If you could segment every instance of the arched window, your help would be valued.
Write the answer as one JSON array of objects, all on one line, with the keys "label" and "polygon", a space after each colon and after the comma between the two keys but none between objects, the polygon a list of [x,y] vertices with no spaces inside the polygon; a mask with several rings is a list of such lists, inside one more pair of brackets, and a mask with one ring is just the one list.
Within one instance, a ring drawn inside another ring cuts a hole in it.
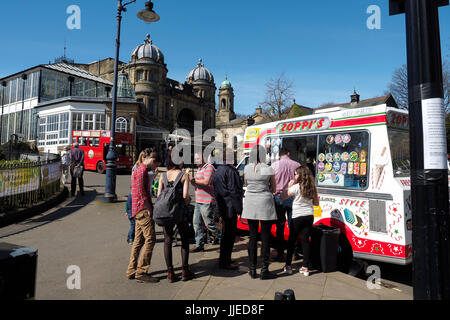
[{"label": "arched window", "polygon": [[226,107],[226,99],[222,99],[221,102],[221,109],[225,109]]},{"label": "arched window", "polygon": [[128,132],[128,122],[125,118],[121,117],[120,117],[116,119],[116,127],[115,131],[118,132]]},{"label": "arched window", "polygon": [[139,81],[144,80],[144,71],[142,70],[138,70],[137,73],[137,80]]}]

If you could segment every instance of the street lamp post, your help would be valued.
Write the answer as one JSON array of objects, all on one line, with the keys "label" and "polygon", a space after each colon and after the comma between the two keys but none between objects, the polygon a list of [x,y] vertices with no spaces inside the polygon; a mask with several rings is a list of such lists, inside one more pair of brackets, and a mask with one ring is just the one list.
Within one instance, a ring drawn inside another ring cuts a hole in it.
[{"label": "street lamp post", "polygon": [[443,104],[443,89],[438,7],[448,5],[449,0],[390,0],[390,15],[405,13],[407,44],[408,93],[409,107],[410,129],[411,181],[412,216],[413,274],[413,291],[414,299],[426,300],[435,299],[450,299],[450,250],[449,229],[450,225],[448,183],[446,156],[445,115]]},{"label": "street lamp post", "polygon": [[[114,202],[117,198],[115,191],[116,187],[116,178],[117,164],[116,166],[117,155],[115,145],[115,126],[116,118],[117,96],[118,69],[120,42],[120,34],[121,28],[122,12],[126,12],[126,6],[132,3],[136,2],[136,0],[132,0],[123,4],[123,0],[118,0],[117,19],[117,30],[116,47],[114,71],[114,81],[112,103],[110,144],[108,153],[106,157],[106,174],[105,193],[103,199],[104,202]],[[148,23],[155,22],[161,18],[153,11],[153,4],[151,1],[147,1],[145,5],[145,9],[138,12],[137,17]]]}]

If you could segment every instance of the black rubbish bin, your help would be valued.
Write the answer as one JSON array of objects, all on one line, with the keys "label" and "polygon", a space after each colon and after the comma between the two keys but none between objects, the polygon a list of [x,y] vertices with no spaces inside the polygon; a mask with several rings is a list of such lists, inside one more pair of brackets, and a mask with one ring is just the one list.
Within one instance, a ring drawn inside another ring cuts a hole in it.
[{"label": "black rubbish bin", "polygon": [[37,249],[35,249],[7,243],[0,243],[0,300],[9,299],[29,299],[35,296],[36,275],[37,265]]},{"label": "black rubbish bin", "polygon": [[340,229],[335,227],[319,224],[321,225],[314,225],[312,233],[312,258],[313,268],[320,270],[325,273],[328,272],[333,272],[337,270],[337,259]]}]

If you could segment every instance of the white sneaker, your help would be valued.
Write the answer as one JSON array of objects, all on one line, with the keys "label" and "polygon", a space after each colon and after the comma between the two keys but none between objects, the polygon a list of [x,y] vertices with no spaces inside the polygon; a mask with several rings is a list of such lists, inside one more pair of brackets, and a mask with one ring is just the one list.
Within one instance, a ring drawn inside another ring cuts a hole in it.
[{"label": "white sneaker", "polygon": [[306,268],[302,267],[299,271],[301,273],[305,276],[309,276],[309,270]]}]

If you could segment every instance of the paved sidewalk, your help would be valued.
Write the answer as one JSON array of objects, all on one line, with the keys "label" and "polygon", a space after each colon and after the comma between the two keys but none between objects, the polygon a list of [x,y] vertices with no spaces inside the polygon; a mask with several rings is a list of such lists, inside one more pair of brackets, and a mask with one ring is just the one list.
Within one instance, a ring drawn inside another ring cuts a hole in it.
[{"label": "paved sidewalk", "polygon": [[[308,278],[296,272],[292,275],[284,275],[282,270],[284,263],[271,262],[270,270],[280,275],[277,279],[269,280],[251,279],[247,273],[248,257],[247,250],[248,236],[240,236],[236,240],[232,257],[241,268],[236,271],[222,270],[218,268],[218,245],[206,245],[204,252],[191,253],[189,260],[192,271],[197,275],[193,281],[169,283],[163,255],[163,238],[162,229],[157,226],[157,241],[154,251],[150,273],[162,280],[156,284],[142,284],[126,279],[125,274],[131,248],[125,241],[129,225],[128,221],[124,215],[125,203],[125,196],[129,191],[129,176],[118,176],[118,197],[120,202],[109,204],[101,202],[103,176],[88,174],[87,181],[86,196],[68,199],[51,210],[20,223],[0,229],[0,241],[39,249],[36,291],[36,299],[89,299],[112,300],[120,299],[143,300],[273,300],[275,292],[293,288],[297,300],[341,299],[346,300],[378,300],[383,299],[412,300],[412,287],[383,280],[380,289],[369,290],[365,281],[339,272],[330,273],[312,272]],[[81,290],[68,290],[66,283],[70,275],[66,271],[69,265],[78,265],[81,270]],[[174,265],[176,273],[181,274],[180,246],[173,248]],[[296,269],[301,261],[294,261],[293,265]]]},{"label": "paved sidewalk", "polygon": [[[251,279],[247,272],[247,237],[238,237],[232,257],[240,267],[238,271],[231,271],[219,269],[217,264],[218,246],[208,246],[196,267],[205,270],[210,270],[210,273],[185,284],[178,292],[174,299],[199,300],[273,300],[276,291],[283,292],[287,289],[291,289],[295,292],[296,300],[413,300],[412,287],[384,280],[381,281],[380,289],[368,289],[366,281],[339,272],[327,273],[318,272],[313,270],[308,277],[296,272],[292,275],[285,275],[283,271],[284,263],[276,262],[271,263],[269,269],[279,275],[277,279],[269,280]],[[297,269],[301,261],[294,261],[293,266]]]}]

